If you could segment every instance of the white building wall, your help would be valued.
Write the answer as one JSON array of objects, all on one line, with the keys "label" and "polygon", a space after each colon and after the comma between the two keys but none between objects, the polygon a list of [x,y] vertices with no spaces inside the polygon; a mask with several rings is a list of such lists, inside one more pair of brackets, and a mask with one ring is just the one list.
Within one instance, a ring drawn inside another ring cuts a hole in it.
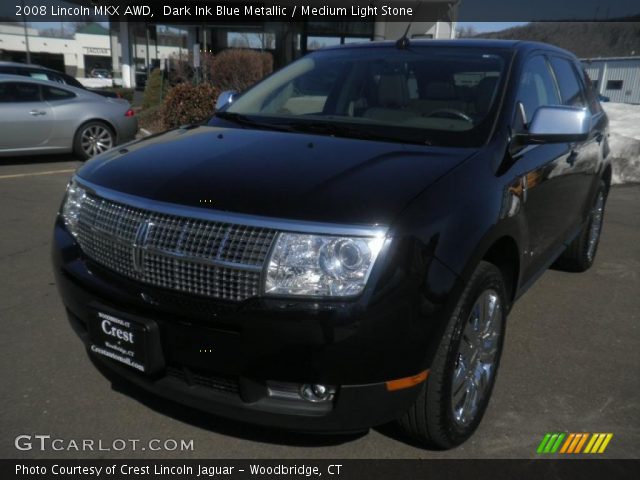
[{"label": "white building wall", "polygon": [[[66,71],[80,78],[85,75],[84,55],[89,55],[110,57],[110,48],[109,35],[96,35],[76,34],[75,39],[69,39],[37,36],[37,32],[31,32],[28,39],[30,52],[35,53],[63,54]],[[8,33],[0,31],[0,48],[9,51],[26,51],[26,42],[24,34]]]},{"label": "white building wall", "polygon": [[[80,78],[86,77],[92,65],[85,65],[85,55],[98,57],[111,58],[111,43],[109,35],[75,34],[73,39],[68,39],[39,36],[37,29],[27,28],[29,49],[33,53],[43,53],[63,55],[66,72]],[[24,27],[16,25],[0,24],[0,50],[26,52],[26,42],[24,32]],[[187,49],[173,46],[156,46],[152,44],[149,47],[149,59],[163,61],[174,55],[187,55]],[[112,66],[116,78],[121,78],[121,67],[117,60],[122,55],[120,42],[114,42],[118,51]],[[145,45],[135,45],[135,57],[146,60],[147,50]]]},{"label": "white building wall", "polygon": [[[640,104],[640,57],[632,57],[626,58],[599,59],[582,61],[589,76],[593,81],[597,81],[597,90],[599,94],[609,97],[611,102],[622,103]],[[609,81],[622,81],[622,87],[620,90],[607,88]]]}]

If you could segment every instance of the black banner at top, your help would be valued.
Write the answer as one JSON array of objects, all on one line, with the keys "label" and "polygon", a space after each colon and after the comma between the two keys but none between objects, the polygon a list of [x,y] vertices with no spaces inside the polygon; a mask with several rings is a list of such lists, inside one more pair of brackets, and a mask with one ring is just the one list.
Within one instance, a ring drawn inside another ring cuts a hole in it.
[{"label": "black banner at top", "polygon": [[25,0],[12,2],[0,2],[0,21],[19,22],[54,22],[76,21],[90,17],[96,20],[197,24],[210,23],[319,21],[387,21],[391,22],[448,21],[498,22],[529,21],[640,21],[640,4],[635,0],[613,0],[605,3],[600,0],[353,0],[171,0],[160,2],[155,1],[91,0]]}]

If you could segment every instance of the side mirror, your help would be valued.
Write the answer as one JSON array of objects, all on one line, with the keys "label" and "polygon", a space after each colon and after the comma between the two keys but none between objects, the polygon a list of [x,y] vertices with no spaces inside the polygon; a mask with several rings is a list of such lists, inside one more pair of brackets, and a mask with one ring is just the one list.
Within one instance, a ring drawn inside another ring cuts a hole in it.
[{"label": "side mirror", "polygon": [[587,109],[574,107],[560,106],[542,106],[536,110],[527,131],[516,135],[517,141],[522,144],[559,143],[582,141],[588,138],[591,126],[591,114]]},{"label": "side mirror", "polygon": [[228,90],[230,91],[223,91],[218,97],[215,106],[215,110],[218,111],[225,108],[227,106],[232,103],[236,96],[237,96],[237,92]]}]

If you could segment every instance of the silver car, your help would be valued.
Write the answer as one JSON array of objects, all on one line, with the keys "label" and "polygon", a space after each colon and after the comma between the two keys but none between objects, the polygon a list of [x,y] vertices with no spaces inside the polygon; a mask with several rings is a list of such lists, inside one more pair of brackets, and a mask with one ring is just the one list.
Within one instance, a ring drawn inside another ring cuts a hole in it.
[{"label": "silver car", "polygon": [[48,81],[32,79],[22,76],[0,74],[0,156],[14,156],[18,155],[73,152],[82,159],[87,159],[134,138],[138,128],[137,119],[128,101],[117,98],[106,98],[86,90]]}]

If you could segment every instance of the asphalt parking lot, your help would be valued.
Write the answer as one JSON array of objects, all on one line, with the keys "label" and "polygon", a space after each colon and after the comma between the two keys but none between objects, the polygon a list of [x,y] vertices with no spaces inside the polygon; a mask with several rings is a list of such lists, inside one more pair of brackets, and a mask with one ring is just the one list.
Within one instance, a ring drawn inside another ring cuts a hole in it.
[{"label": "asphalt parking lot", "polygon": [[[548,271],[516,305],[510,317],[502,364],[491,404],[479,430],[471,440],[459,448],[446,452],[427,451],[402,440],[389,425],[355,436],[312,436],[267,430],[204,415],[130,390],[115,389],[94,367],[67,322],[56,290],[49,260],[50,238],[54,218],[70,174],[80,164],[61,156],[29,162],[0,159],[1,234],[0,239],[0,379],[0,458],[68,457],[105,458],[365,458],[534,458],[536,447],[546,432],[610,432],[615,434],[604,455],[609,458],[640,458],[640,185],[616,187],[611,191],[599,255],[593,269],[583,275]],[[115,439],[185,439],[193,441],[193,452],[101,451],[79,453],[75,451],[18,451],[14,446],[15,436],[42,434],[64,439],[101,439],[108,445]]]}]

